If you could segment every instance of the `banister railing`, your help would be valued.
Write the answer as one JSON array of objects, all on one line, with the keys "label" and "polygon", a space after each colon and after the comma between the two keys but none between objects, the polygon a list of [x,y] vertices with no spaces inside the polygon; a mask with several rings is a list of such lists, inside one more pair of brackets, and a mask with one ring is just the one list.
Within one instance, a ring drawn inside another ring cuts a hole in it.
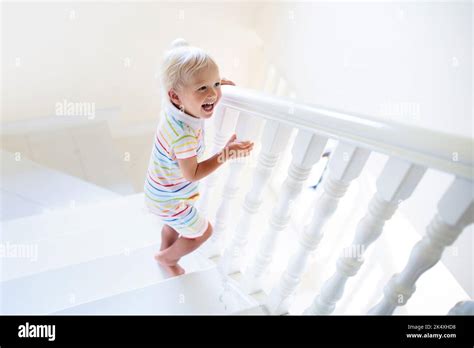
[{"label": "banister railing", "polygon": [[[260,151],[250,187],[244,189],[246,193],[241,211],[236,214],[229,214],[229,205],[239,187],[238,182],[242,169],[240,164],[231,165],[215,220],[216,235],[210,242],[212,255],[221,254],[220,267],[228,274],[242,270],[241,286],[249,293],[259,291],[281,234],[285,231],[291,216],[291,203],[296,200],[313,167],[319,160],[329,139],[338,140],[338,144],[330,157],[328,171],[321,184],[322,193],[314,204],[311,222],[303,230],[297,248],[293,250],[286,269],[265,300],[265,305],[270,313],[284,313],[288,311],[290,296],[299,284],[306,267],[310,253],[314,251],[323,237],[324,227],[331,218],[352,182],[359,177],[371,153],[376,152],[388,155],[388,159],[377,179],[376,190],[356,228],[352,242],[348,249],[366,251],[382,234],[385,222],[391,218],[402,202],[410,197],[428,169],[433,168],[454,175],[453,182],[438,204],[438,209],[427,229],[426,235],[414,248],[406,267],[399,275],[395,275],[386,287],[384,299],[371,310],[371,314],[388,314],[407,302],[414,291],[417,279],[440,260],[443,250],[454,242],[465,227],[473,222],[474,211],[473,198],[473,153],[474,143],[472,139],[429,130],[385,120],[372,118],[300,103],[288,98],[240,88],[224,86],[222,102],[214,115],[216,130],[216,150],[228,133],[235,131],[238,138],[257,140],[259,127],[263,127]],[[292,155],[286,178],[279,193],[256,253],[250,259],[248,266],[241,263],[248,237],[262,200],[262,193],[280,155],[287,146],[292,146]],[[305,313],[310,314],[331,314],[344,294],[345,285],[348,279],[356,275],[364,261],[361,256],[345,252],[338,260],[335,273],[324,284]],[[288,144],[292,130],[298,131],[293,144]],[[222,242],[224,233],[232,233],[226,246]],[[203,195],[209,199],[210,192],[205,189]],[[234,226],[230,232],[227,226]]]},{"label": "banister railing", "polygon": [[291,98],[273,96],[267,93],[236,87],[224,86],[221,104],[235,110],[246,112],[296,128],[310,131],[331,138],[348,142],[370,150],[401,158],[426,167],[436,169],[472,180],[474,176],[473,168],[474,160],[473,154],[474,144],[472,138],[457,136],[387,120],[375,118],[309,104],[297,103]]}]

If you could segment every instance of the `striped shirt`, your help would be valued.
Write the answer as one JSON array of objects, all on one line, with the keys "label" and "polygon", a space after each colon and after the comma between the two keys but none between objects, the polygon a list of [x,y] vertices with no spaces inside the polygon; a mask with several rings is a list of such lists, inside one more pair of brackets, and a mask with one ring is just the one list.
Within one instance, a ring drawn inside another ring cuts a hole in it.
[{"label": "striped shirt", "polygon": [[162,109],[161,119],[156,132],[144,188],[145,198],[149,207],[160,216],[167,217],[179,215],[180,211],[199,198],[198,182],[191,182],[185,179],[178,164],[177,159],[183,159],[198,156],[198,160],[202,157],[204,150],[204,127],[203,120],[182,112],[168,100],[164,100]]}]

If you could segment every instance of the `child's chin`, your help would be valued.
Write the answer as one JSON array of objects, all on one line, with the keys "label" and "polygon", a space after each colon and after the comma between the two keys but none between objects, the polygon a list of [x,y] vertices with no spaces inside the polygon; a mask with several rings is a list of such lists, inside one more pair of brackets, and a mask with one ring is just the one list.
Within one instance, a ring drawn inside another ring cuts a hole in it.
[{"label": "child's chin", "polygon": [[202,110],[200,114],[200,117],[205,119],[210,118],[212,117],[214,110],[211,111],[213,112],[207,112],[203,110]]}]

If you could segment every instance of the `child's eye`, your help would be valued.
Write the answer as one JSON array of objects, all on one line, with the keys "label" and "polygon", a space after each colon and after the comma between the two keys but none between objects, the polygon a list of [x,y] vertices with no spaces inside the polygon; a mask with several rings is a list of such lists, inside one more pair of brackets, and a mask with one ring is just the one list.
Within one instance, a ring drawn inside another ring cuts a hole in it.
[{"label": "child's eye", "polygon": [[216,82],[215,85],[215,87],[220,87],[221,85],[221,83],[220,82]]},{"label": "child's eye", "polygon": [[203,91],[208,87],[205,86],[203,86],[198,89],[199,91]]}]

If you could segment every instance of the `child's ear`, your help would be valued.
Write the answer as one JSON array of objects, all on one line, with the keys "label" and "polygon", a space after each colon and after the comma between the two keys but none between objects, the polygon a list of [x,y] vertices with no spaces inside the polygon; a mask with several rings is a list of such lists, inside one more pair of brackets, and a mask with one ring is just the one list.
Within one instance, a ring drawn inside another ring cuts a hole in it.
[{"label": "child's ear", "polygon": [[170,98],[171,101],[174,102],[174,103],[179,105],[181,103],[179,97],[176,93],[174,89],[170,89],[168,92],[168,94]]}]

